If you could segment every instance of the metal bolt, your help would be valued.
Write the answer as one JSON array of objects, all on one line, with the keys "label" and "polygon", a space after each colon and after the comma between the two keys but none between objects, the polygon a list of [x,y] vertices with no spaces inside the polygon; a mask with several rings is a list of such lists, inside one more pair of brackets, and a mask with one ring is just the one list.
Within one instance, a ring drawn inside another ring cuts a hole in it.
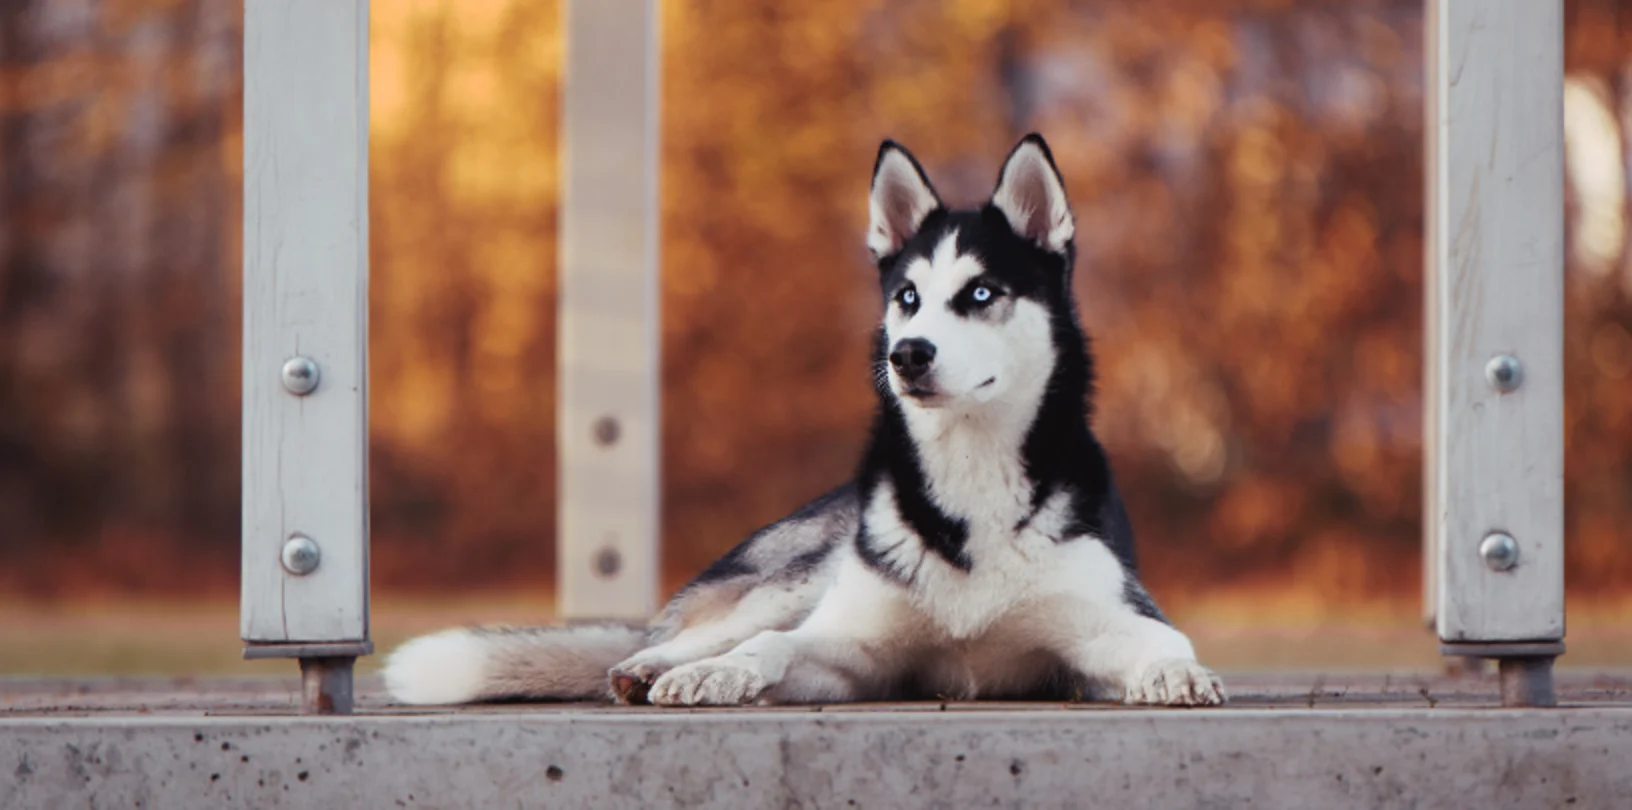
[{"label": "metal bolt", "polygon": [[1486,378],[1491,387],[1500,393],[1509,393],[1519,388],[1523,379],[1523,368],[1518,358],[1504,354],[1495,357],[1488,361],[1485,370]]},{"label": "metal bolt", "polygon": [[596,421],[593,427],[593,435],[598,445],[605,447],[609,447],[616,443],[622,433],[618,420],[611,416],[603,416]]},{"label": "metal bolt", "polygon": [[281,558],[283,567],[291,574],[301,576],[311,573],[319,566],[321,553],[317,544],[307,536],[297,534],[291,537],[282,548]]},{"label": "metal bolt", "polygon": [[318,365],[310,359],[302,356],[296,356],[286,361],[281,370],[282,385],[293,395],[302,396],[309,394],[317,388],[320,380],[320,373]]},{"label": "metal bolt", "polygon": [[596,573],[603,578],[609,578],[615,576],[621,567],[621,556],[615,548],[605,547],[596,553],[594,564]]},{"label": "metal bolt", "polygon": [[1506,571],[1511,569],[1517,564],[1519,549],[1515,539],[1506,533],[1497,532],[1487,535],[1481,542],[1479,550],[1488,568],[1494,571]]}]

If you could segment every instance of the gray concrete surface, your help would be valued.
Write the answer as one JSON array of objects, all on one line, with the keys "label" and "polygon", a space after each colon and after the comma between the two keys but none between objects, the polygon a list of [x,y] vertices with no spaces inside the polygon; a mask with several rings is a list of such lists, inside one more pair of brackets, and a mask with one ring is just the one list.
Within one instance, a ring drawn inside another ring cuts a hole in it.
[{"label": "gray concrete surface", "polygon": [[577,711],[362,716],[347,718],[169,716],[17,717],[0,721],[0,808],[68,808],[733,807],[1390,807],[1614,807],[1632,801],[1632,708],[1596,707],[1552,710],[1039,710],[818,712],[800,711],[631,712]]},{"label": "gray concrete surface", "polygon": [[1357,673],[1230,676],[1233,704],[1222,710],[1132,710],[1105,704],[926,703],[697,711],[575,705],[494,705],[430,711],[391,704],[374,676],[358,678],[357,716],[299,718],[299,677],[83,679],[0,677],[0,810],[47,808],[258,808],[937,807],[1296,808],[1632,807],[1632,674],[1561,672],[1559,709],[1500,710],[1497,679],[1483,675]]}]

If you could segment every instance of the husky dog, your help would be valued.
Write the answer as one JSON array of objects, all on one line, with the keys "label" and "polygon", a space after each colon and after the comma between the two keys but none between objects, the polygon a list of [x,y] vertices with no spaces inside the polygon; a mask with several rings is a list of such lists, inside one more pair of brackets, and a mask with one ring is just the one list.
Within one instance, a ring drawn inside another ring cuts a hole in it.
[{"label": "husky dog", "polygon": [[1130,704],[1215,705],[1226,700],[1220,679],[1197,662],[1190,640],[1170,624],[1137,579],[1131,528],[1105,454],[1087,423],[1093,367],[1072,295],[1074,220],[1061,176],[1042,137],[1031,133],[1007,156],[991,198],[977,209],[946,208],[914,156],[893,141],[883,142],[873,170],[866,242],[876,262],[884,308],[873,357],[879,405],[870,442],[855,479],[742,541],[679,592],[648,626],[448,630],[411,640],[390,655],[383,676],[391,695],[406,704],[442,704],[501,699],[616,700],[672,706],[811,703],[924,698],[971,699],[1122,700]]}]

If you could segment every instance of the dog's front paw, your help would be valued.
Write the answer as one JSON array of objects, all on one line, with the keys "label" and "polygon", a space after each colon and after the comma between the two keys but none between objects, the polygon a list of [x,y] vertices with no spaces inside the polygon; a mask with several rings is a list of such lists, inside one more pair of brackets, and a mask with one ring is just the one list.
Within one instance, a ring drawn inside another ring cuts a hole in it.
[{"label": "dog's front paw", "polygon": [[1221,680],[1212,672],[1195,661],[1187,659],[1169,659],[1156,662],[1148,667],[1126,687],[1125,703],[1179,706],[1215,706],[1225,703],[1225,694]]},{"label": "dog's front paw", "polygon": [[721,658],[712,658],[678,667],[659,677],[651,687],[649,697],[652,703],[665,706],[724,706],[741,705],[753,702],[767,689],[768,684],[761,673],[740,663]]}]

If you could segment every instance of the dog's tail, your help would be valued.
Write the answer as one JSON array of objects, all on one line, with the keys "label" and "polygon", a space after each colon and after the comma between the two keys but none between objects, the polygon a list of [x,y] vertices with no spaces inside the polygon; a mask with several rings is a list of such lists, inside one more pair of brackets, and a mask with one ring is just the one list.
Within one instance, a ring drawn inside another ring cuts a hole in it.
[{"label": "dog's tail", "polygon": [[382,673],[385,686],[393,698],[405,704],[450,704],[509,699],[525,699],[562,701],[611,699],[607,670],[645,646],[647,630],[639,626],[597,625],[565,628],[525,627],[482,627],[450,629],[411,639],[392,652],[385,662]]}]

